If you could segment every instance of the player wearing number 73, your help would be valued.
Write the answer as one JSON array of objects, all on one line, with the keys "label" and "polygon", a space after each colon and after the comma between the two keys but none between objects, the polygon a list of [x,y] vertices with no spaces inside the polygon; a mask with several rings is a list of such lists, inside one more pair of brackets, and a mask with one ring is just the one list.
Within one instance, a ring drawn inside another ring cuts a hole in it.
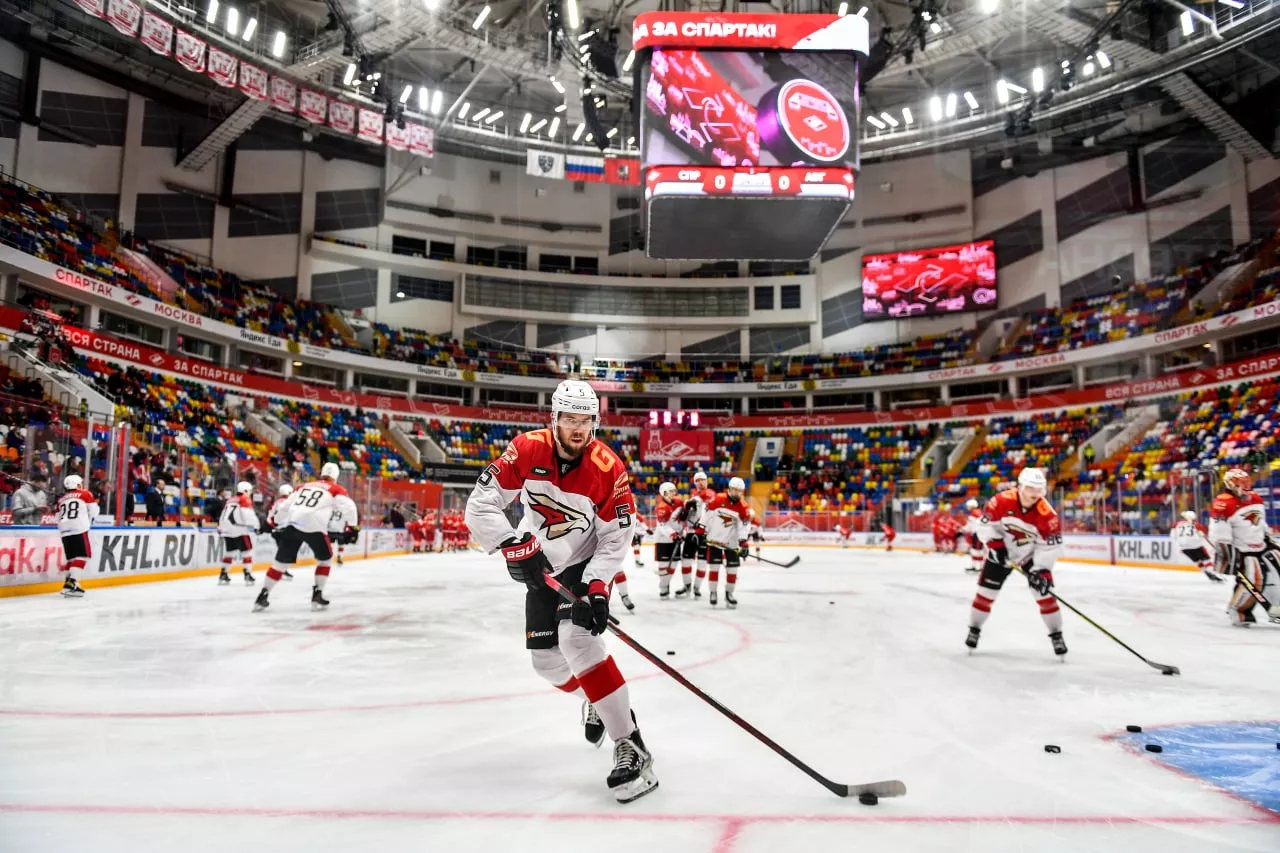
[{"label": "player wearing number 73", "polygon": [[[598,746],[607,732],[614,742],[614,766],[606,782],[619,802],[629,802],[657,788],[651,756],[639,732],[630,706],[628,686],[601,637],[608,623],[610,584],[621,567],[632,537],[635,509],[626,466],[608,446],[595,440],[594,431],[599,423],[599,401],[588,383],[566,379],[552,395],[552,426],[520,434],[481,474],[466,506],[466,522],[475,538],[487,552],[501,551],[511,578],[525,585],[525,638],[535,672],[561,691],[583,698],[584,733],[588,741]],[[504,511],[519,496],[526,511],[514,530]],[[580,598],[572,606],[545,582],[547,574]]]}]

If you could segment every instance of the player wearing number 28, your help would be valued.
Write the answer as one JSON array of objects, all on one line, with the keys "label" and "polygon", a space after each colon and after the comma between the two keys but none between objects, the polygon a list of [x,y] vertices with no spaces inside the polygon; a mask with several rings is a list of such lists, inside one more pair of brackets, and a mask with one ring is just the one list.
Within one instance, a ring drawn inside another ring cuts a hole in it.
[{"label": "player wearing number 28", "polygon": [[[607,732],[614,742],[614,767],[606,782],[619,802],[629,802],[657,787],[651,756],[642,739],[630,707],[628,686],[601,637],[608,626],[610,583],[622,566],[633,532],[635,506],[626,466],[610,448],[595,439],[594,432],[599,423],[599,402],[592,388],[583,381],[565,380],[552,395],[552,426],[520,434],[481,474],[466,506],[466,521],[475,539],[487,552],[501,551],[511,578],[525,585],[525,637],[535,671],[559,690],[584,698],[584,734],[597,746]],[[518,496],[526,511],[514,530],[504,511]],[[565,601],[545,582],[548,575],[579,598],[573,605]]]}]

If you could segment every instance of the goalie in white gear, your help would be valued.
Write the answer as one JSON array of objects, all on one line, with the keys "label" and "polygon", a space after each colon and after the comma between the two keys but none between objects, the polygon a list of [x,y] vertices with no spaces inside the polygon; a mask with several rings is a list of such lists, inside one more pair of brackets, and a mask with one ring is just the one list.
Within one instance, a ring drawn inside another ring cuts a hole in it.
[{"label": "goalie in white gear", "polygon": [[253,485],[243,481],[237,484],[235,497],[229,498],[223,505],[217,528],[218,535],[222,537],[224,551],[218,584],[231,584],[229,571],[235,561],[235,554],[241,554],[243,578],[246,585],[253,585],[256,581],[251,571],[253,560],[254,536],[259,526],[259,520],[252,503]]},{"label": "goalie in white gear", "polygon": [[1171,533],[1176,547],[1212,581],[1222,582],[1222,578],[1215,569],[1214,548],[1207,540],[1207,529],[1199,523],[1195,511],[1185,511]]},{"label": "goalie in white gear", "polygon": [[341,472],[337,464],[330,462],[322,466],[320,479],[304,484],[295,491],[287,508],[288,517],[282,524],[274,563],[254,604],[254,612],[268,608],[270,591],[284,577],[284,572],[296,563],[300,549],[305,546],[311,550],[317,561],[311,602],[313,610],[323,609],[330,603],[322,594],[330,573],[333,550],[327,531],[335,511],[341,512],[346,526],[358,533],[358,518],[356,507],[337,480]]}]

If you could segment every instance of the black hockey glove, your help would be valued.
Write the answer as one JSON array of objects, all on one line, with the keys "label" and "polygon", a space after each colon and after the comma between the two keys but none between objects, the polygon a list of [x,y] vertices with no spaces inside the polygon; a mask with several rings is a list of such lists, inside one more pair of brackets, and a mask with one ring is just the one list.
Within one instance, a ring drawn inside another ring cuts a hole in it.
[{"label": "black hockey glove", "polygon": [[574,624],[587,630],[594,636],[603,633],[606,629],[609,619],[608,591],[603,581],[595,579],[584,589],[582,584],[577,584],[574,591],[579,597],[571,607],[571,620]]},{"label": "black hockey glove", "polygon": [[546,587],[544,577],[553,567],[541,549],[541,545],[531,532],[526,532],[518,536],[513,536],[503,542],[500,547],[507,564],[509,574],[513,580],[524,584],[533,591]]},{"label": "black hockey glove", "polygon": [[738,552],[740,559],[745,560],[750,556],[750,550],[746,541],[740,541]]},{"label": "black hockey glove", "polygon": [[344,530],[343,544],[352,545],[356,544],[360,530],[359,526],[349,526]]},{"label": "black hockey glove", "polygon": [[1033,568],[1025,570],[1029,585],[1037,594],[1043,597],[1049,595],[1053,582],[1052,575],[1049,570],[1045,570]]},{"label": "black hockey glove", "polygon": [[987,548],[985,556],[985,563],[993,568],[993,570],[1007,572],[1009,567],[1007,551],[1003,544],[998,545],[994,544],[990,544]]}]

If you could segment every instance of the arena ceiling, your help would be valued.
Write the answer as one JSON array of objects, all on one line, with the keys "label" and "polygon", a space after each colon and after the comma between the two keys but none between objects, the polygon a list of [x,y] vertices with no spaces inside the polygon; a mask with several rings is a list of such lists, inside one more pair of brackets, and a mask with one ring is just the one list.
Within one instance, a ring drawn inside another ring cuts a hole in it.
[{"label": "arena ceiling", "polygon": [[[1179,0],[779,0],[492,0],[267,0],[253,4],[226,0],[209,16],[209,0],[160,1],[196,28],[226,39],[228,9],[259,21],[253,41],[234,43],[269,60],[276,32],[285,32],[288,47],[277,63],[309,81],[391,105],[436,125],[440,148],[518,157],[529,143],[569,145],[584,117],[582,91],[588,83],[603,101],[601,124],[619,131],[607,144],[622,152],[633,135],[629,55],[632,20],[644,10],[861,13],[869,20],[873,50],[865,71],[863,155],[870,160],[958,146],[999,150],[1033,142],[1092,146],[1198,121],[1250,160],[1271,156],[1276,121],[1274,87],[1280,76],[1280,0],[1214,0],[1187,7]],[[266,113],[236,96],[180,71],[80,13],[69,0],[0,0],[0,8],[29,25],[29,38],[44,39],[101,64],[107,54],[119,54],[106,65],[212,105],[226,119],[208,140],[187,155],[184,164],[198,169]],[[1242,111],[1251,95],[1266,109]],[[548,23],[559,20],[562,35],[552,40]],[[590,66],[581,60],[580,48],[589,46]]]}]

